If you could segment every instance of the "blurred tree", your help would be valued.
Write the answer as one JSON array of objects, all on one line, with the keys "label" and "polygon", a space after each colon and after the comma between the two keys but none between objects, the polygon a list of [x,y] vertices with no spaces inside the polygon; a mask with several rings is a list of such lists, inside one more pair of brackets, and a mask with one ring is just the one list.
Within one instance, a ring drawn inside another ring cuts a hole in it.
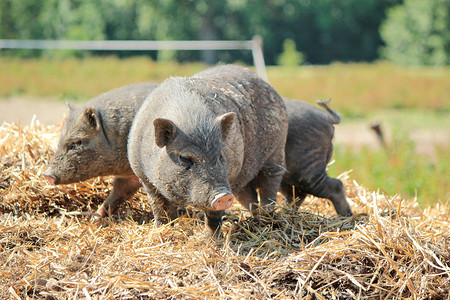
[{"label": "blurred tree", "polygon": [[[0,0],[0,38],[12,39],[16,38],[21,39],[31,39],[29,38],[39,39],[44,37],[42,33],[42,27],[39,21],[42,6],[39,1],[29,0],[18,1],[14,0]],[[42,51],[24,49],[26,50],[20,50],[13,52],[17,55],[23,57],[37,56]]]},{"label": "blurred tree", "polygon": [[385,15],[386,8],[390,6],[395,1],[383,0],[345,0],[341,1],[327,0],[319,0],[315,1],[300,1],[296,18],[297,22],[294,23],[295,39],[299,49],[303,52],[311,63],[329,63],[333,61],[372,61],[378,58],[377,48],[382,45],[382,41],[378,31],[379,26]]},{"label": "blurred tree", "polygon": [[[43,33],[44,39],[79,40],[101,40],[105,39],[105,19],[97,16],[101,15],[101,9],[98,2],[82,0],[48,0],[41,3],[42,7],[39,22],[43,29]],[[74,55],[79,56],[84,56],[88,52],[77,50],[68,50],[60,51],[49,50],[44,52],[49,56],[60,56],[65,57]]]},{"label": "blurred tree", "polygon": [[[402,0],[342,0],[338,1],[332,0],[268,0],[264,1],[250,0],[233,1],[228,0],[229,7],[238,8],[229,17],[228,25],[224,27],[224,37],[229,33],[249,39],[252,35],[257,34],[263,36],[265,57],[268,64],[275,64],[277,56],[282,52],[282,46],[285,39],[294,39],[298,49],[307,57],[309,63],[318,64],[329,63],[333,61],[372,61],[378,58],[378,48],[383,45],[379,32],[379,25],[385,17],[386,9],[391,6],[400,2]],[[239,27],[236,31],[234,26]]]},{"label": "blurred tree", "polygon": [[24,39],[29,38],[42,38],[42,28],[39,19],[42,8],[42,4],[38,1],[32,0],[25,0],[21,1],[11,0],[2,0],[0,3],[0,33],[2,38],[20,38]]},{"label": "blurred tree", "polygon": [[387,19],[382,25],[380,31],[386,45],[382,50],[382,54],[388,59],[394,62],[406,65],[448,65],[450,62],[450,1],[446,0],[405,0],[403,5],[399,5],[394,7],[389,10]]},{"label": "blurred tree", "polygon": [[[379,32],[379,25],[385,17],[386,9],[402,0],[242,0],[48,0],[44,1],[30,0],[0,0],[0,38],[89,39],[126,40],[132,39],[163,40],[198,40],[202,39],[249,40],[256,34],[262,36],[264,43],[264,53],[267,64],[275,64],[277,58],[282,51],[283,42],[288,39],[295,41],[297,47],[307,58],[309,63],[322,64],[334,61],[370,61],[378,58],[377,49],[383,45]],[[173,57],[180,61],[204,59],[207,63],[240,61],[251,63],[252,59],[250,51],[229,51],[207,52],[201,55],[198,51],[180,51],[161,55],[166,59]],[[149,52],[121,52],[115,54],[122,56],[141,54]],[[156,58],[156,53],[151,53],[152,58]]]},{"label": "blurred tree", "polygon": [[[158,26],[155,28],[156,32],[156,38],[162,40],[217,40],[223,38],[219,20],[222,16],[227,15],[227,1],[217,0],[155,0],[145,2],[153,11],[158,13],[154,15],[158,21]],[[180,60],[201,60],[212,65],[218,60],[216,51],[202,51],[200,56],[198,52],[186,51],[178,51],[175,55]],[[165,54],[159,57],[165,57],[167,53]]]},{"label": "blurred tree", "polygon": [[303,54],[300,52],[296,50],[296,46],[294,41],[291,39],[286,39],[283,44],[283,52],[279,55],[277,60],[277,64],[283,66],[297,66],[303,63]]},{"label": "blurred tree", "polygon": [[9,38],[13,37],[15,29],[15,23],[14,16],[11,14],[12,10],[12,5],[13,5],[11,0],[3,0],[5,1],[0,1],[0,37],[5,38]]}]

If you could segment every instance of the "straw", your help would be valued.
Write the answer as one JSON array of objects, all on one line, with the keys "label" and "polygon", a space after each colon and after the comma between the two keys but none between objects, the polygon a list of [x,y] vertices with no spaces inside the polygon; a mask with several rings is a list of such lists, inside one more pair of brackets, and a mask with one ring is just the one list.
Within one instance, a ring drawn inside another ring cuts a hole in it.
[{"label": "straw", "polygon": [[236,204],[227,212],[219,239],[215,242],[204,239],[202,214],[194,211],[166,226],[155,227],[147,197],[141,191],[119,208],[117,214],[101,220],[94,220],[91,215],[106,198],[111,188],[111,178],[105,177],[69,185],[51,186],[40,176],[53,154],[61,124],[45,127],[34,121],[31,125],[3,124],[0,131],[0,298],[5,299],[112,299],[300,299],[450,299],[450,204],[441,202],[422,210],[415,201],[366,189],[344,173],[341,178],[345,184],[348,197],[355,215],[349,218],[337,217],[328,200],[308,197],[298,211],[280,201],[275,210],[261,213],[256,218]]}]

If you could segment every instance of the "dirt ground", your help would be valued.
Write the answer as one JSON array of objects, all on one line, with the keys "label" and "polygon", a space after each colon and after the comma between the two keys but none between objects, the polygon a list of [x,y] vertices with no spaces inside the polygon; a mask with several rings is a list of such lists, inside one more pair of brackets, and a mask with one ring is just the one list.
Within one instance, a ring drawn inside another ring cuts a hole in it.
[{"label": "dirt ground", "polygon": [[[0,125],[5,122],[10,123],[15,123],[19,122],[23,125],[28,125],[33,120],[37,120],[40,124],[47,125],[54,124],[62,121],[68,111],[68,109],[64,102],[54,98],[37,98],[19,96],[5,99],[0,98]],[[371,121],[347,121],[344,119],[341,124],[336,126],[335,137],[334,143],[347,145],[357,149],[363,146],[379,148],[380,144],[373,130],[370,129]],[[422,129],[411,132],[410,137],[415,143],[417,152],[423,154],[433,157],[436,147],[440,147],[447,150],[450,146],[450,128],[437,128],[435,129]],[[388,142],[390,138],[389,132],[385,132]]]},{"label": "dirt ground", "polygon": [[38,99],[30,97],[12,97],[5,99],[0,99],[0,124],[7,123],[19,123],[23,125],[29,125],[35,114],[37,120],[42,124],[48,125],[58,123],[64,118],[64,114],[68,112],[68,109],[65,103],[54,98],[40,98]]}]

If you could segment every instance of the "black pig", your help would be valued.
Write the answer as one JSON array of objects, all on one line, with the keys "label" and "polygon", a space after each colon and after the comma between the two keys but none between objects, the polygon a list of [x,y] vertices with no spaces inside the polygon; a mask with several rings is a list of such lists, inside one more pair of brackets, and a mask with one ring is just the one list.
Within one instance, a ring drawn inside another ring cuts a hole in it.
[{"label": "black pig", "polygon": [[[290,203],[295,199],[297,206],[301,205],[307,194],[331,200],[337,213],[343,216],[351,216],[352,212],[346,198],[345,188],[340,180],[328,176],[326,172],[327,165],[331,158],[333,150],[332,139],[334,135],[334,125],[340,123],[340,117],[327,106],[329,101],[318,101],[319,104],[325,108],[327,112],[303,101],[284,99],[288,114],[289,124],[285,150],[285,155],[287,170],[284,175],[280,190]],[[257,195],[258,179],[254,179],[241,196],[245,199],[239,199],[247,208],[251,209],[251,203],[257,201]]]}]

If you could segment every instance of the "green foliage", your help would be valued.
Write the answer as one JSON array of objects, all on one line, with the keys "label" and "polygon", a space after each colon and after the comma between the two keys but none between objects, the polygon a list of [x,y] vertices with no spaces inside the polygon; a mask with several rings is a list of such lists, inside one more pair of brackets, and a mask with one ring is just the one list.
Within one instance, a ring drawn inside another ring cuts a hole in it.
[{"label": "green foliage", "polygon": [[354,178],[361,184],[372,190],[381,189],[389,195],[401,194],[403,197],[410,198],[417,197],[419,203],[423,205],[429,204],[438,201],[447,201],[450,197],[450,177],[448,171],[450,167],[450,159],[448,150],[444,149],[436,149],[436,157],[432,158],[428,156],[417,154],[414,143],[410,140],[405,132],[397,130],[394,134],[392,143],[388,145],[388,149],[375,149],[367,147],[357,150],[341,145],[336,145],[334,155],[336,162],[331,168],[331,174],[335,175],[348,170],[353,169],[352,178]]},{"label": "green foliage", "polygon": [[159,50],[157,56],[157,61],[160,62],[171,62],[176,60],[176,51],[174,50]]},{"label": "green foliage", "polygon": [[385,57],[394,62],[406,65],[446,65],[450,63],[450,1],[446,0],[405,0],[403,5],[392,7],[388,12],[388,16],[381,28],[381,34],[386,44],[383,53]]},{"label": "green foliage", "polygon": [[39,1],[29,0],[18,1],[14,0],[2,0],[0,3],[0,37],[3,38],[42,38],[44,37],[42,33],[43,28],[39,19],[42,12],[42,6]]},{"label": "green foliage", "polygon": [[[100,0],[48,0],[44,1],[28,0],[0,0],[0,38],[33,39],[76,39],[87,40],[92,39],[125,40],[136,39],[141,40],[199,40],[203,39],[248,40],[257,34],[263,37],[266,64],[274,64],[282,51],[283,40],[293,39],[301,52],[308,58],[308,62],[322,64],[334,61],[371,61],[378,58],[377,50],[382,44],[378,28],[385,16],[385,9],[401,0],[347,0],[343,1],[327,0],[270,0],[266,1],[236,0]],[[210,62],[216,60],[224,62],[242,61],[251,64],[252,60],[250,51],[220,51],[213,53],[193,51],[178,51],[174,55],[178,61],[192,61],[201,59]],[[9,53],[25,53],[29,56],[39,55],[41,51],[27,51],[9,51]],[[143,53],[117,51],[113,54],[121,57]],[[155,60],[156,52],[148,53]]]},{"label": "green foliage", "polygon": [[277,64],[281,66],[297,66],[302,64],[304,60],[303,55],[302,53],[296,50],[296,46],[295,43],[296,42],[291,39],[286,39],[283,44],[283,52],[279,55],[277,60]]}]

